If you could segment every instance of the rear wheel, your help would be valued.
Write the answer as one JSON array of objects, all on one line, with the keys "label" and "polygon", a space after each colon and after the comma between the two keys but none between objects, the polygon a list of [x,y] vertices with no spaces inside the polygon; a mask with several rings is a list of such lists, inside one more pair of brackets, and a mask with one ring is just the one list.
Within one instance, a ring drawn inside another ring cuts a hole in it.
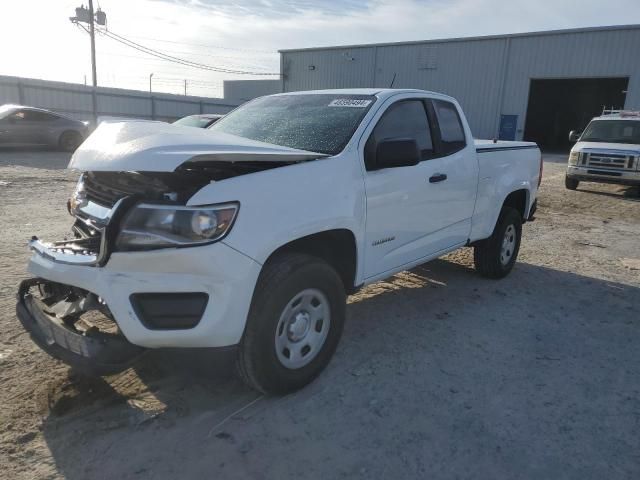
[{"label": "rear wheel", "polygon": [[76,150],[83,140],[82,136],[78,132],[74,131],[65,131],[60,137],[59,142],[59,146],[61,150],[68,152],[72,152]]},{"label": "rear wheel", "polygon": [[567,176],[565,176],[565,187],[570,190],[576,190],[579,185],[580,181]]},{"label": "rear wheel", "polygon": [[497,279],[505,277],[512,269],[516,261],[519,250],[522,228],[522,218],[520,213],[516,210],[510,207],[503,207],[491,237],[485,240],[478,242],[474,247],[474,261],[476,270],[484,277]]},{"label": "rear wheel", "polygon": [[247,384],[257,390],[270,394],[285,394],[301,388],[313,380],[326,367],[335,351],[341,335],[345,318],[346,296],[341,278],[330,265],[318,258],[303,254],[285,254],[269,262],[260,275],[248,317],[244,335],[239,348],[237,364],[240,375]]}]

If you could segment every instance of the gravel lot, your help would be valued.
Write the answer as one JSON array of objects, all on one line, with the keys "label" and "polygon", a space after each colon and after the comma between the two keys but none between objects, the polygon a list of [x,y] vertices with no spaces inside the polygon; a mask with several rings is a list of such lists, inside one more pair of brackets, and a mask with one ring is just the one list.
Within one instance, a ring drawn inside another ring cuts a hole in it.
[{"label": "gravel lot", "polygon": [[245,388],[231,373],[232,363],[226,355],[203,352],[153,352],[132,369],[117,376],[94,380],[80,379],[36,348],[18,325],[14,315],[15,289],[24,272],[28,255],[24,242],[33,234],[52,239],[64,236],[71,223],[64,205],[78,175],[64,170],[69,157],[59,153],[0,151],[0,469],[2,478],[21,479],[44,478],[94,479],[129,478],[488,478],[554,478],[589,479],[640,478],[640,201],[637,190],[587,183],[576,193],[563,189],[563,156],[547,156],[537,221],[526,225],[520,259],[511,275],[502,281],[487,281],[473,273],[469,248],[371,286],[349,299],[348,320],[340,347],[328,370],[307,389],[284,398],[264,398]]}]

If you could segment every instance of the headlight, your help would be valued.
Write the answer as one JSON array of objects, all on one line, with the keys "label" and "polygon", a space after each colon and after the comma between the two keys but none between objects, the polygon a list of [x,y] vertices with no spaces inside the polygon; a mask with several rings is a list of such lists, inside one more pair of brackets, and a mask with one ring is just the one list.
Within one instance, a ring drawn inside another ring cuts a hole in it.
[{"label": "headlight", "polygon": [[116,241],[116,248],[120,251],[143,250],[204,244],[213,242],[221,239],[228,233],[235,219],[238,209],[238,203],[230,203],[217,205],[192,207],[169,205],[139,204],[131,210],[122,223],[121,230]]},{"label": "headlight", "polygon": [[579,160],[580,154],[578,151],[571,151],[569,156],[568,163],[569,165],[573,166],[577,165]]},{"label": "headlight", "polygon": [[67,207],[70,214],[73,215],[81,207],[87,204],[87,199],[85,185],[84,183],[85,175],[84,172],[79,178],[77,183],[76,188],[71,196],[67,202]]}]

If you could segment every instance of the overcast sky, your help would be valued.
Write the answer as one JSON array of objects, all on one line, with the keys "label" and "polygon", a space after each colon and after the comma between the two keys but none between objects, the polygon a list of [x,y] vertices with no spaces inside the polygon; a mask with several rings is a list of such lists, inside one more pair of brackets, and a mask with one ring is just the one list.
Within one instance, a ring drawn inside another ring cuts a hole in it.
[{"label": "overcast sky", "polygon": [[[374,42],[386,42],[509,33],[579,27],[640,23],[640,0],[395,0],[334,0],[322,1],[300,0],[104,0],[94,0],[107,14],[109,30],[144,45],[180,58],[229,69],[267,73],[279,70],[278,49]],[[88,35],[68,21],[75,7],[88,0],[0,0],[0,74],[22,76],[82,83],[91,76]],[[153,90],[182,93],[187,78],[187,93],[210,96],[222,95],[222,79],[241,78],[276,78],[215,73],[173,64],[151,57],[99,35],[97,39],[98,85],[128,88],[149,89],[149,75],[153,73]]]}]

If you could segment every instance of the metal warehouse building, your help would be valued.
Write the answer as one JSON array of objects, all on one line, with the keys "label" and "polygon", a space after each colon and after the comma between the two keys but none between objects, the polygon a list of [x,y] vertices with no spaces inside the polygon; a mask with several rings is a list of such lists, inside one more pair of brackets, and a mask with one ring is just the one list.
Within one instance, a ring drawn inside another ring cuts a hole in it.
[{"label": "metal warehouse building", "polygon": [[602,111],[603,106],[640,109],[640,24],[481,37],[289,50],[281,50],[282,91],[359,87],[383,87],[418,88],[446,93],[458,99],[464,108],[475,136],[479,138],[523,139],[535,141],[548,150],[568,148],[567,134],[570,129],[582,129],[588,120]]}]

